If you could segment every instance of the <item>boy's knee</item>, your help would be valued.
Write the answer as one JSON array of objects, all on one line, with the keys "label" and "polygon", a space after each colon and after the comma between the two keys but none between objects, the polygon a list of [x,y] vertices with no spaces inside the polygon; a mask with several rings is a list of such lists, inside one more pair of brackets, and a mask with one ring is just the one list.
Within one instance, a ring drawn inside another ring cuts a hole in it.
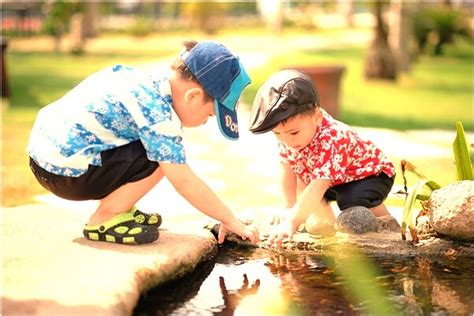
[{"label": "boy's knee", "polygon": [[324,198],[321,200],[321,204],[324,206],[328,206],[330,205],[330,201],[328,199]]}]

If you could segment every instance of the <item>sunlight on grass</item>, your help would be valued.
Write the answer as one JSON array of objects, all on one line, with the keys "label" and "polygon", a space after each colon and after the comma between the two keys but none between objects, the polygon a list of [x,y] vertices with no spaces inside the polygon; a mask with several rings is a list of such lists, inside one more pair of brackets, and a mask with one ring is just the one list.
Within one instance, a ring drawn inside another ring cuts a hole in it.
[{"label": "sunlight on grass", "polygon": [[[92,73],[98,70],[115,64],[138,65],[147,62],[155,62],[159,59],[148,56],[146,57],[141,57],[122,55],[97,55],[75,56],[65,54],[41,53],[13,53],[9,54],[8,58],[10,74],[10,84],[12,88],[11,108],[24,107],[30,107],[39,108],[59,98],[85,78]],[[45,74],[49,74],[47,80],[45,80]]]},{"label": "sunlight on grass", "polygon": [[29,135],[36,113],[36,109],[16,109],[14,110],[6,109],[3,103],[2,116],[2,166],[1,170],[2,178],[2,206],[11,206],[33,202],[34,195],[46,192],[37,182],[29,168],[28,161],[28,157],[26,153],[26,146]]}]

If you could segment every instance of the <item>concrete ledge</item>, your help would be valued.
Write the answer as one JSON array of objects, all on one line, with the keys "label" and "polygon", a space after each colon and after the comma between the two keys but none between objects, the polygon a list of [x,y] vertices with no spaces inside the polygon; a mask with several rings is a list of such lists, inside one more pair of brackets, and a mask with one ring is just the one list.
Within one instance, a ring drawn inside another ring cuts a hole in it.
[{"label": "concrete ledge", "polygon": [[2,209],[2,269],[2,304],[3,314],[54,315],[87,314],[92,315],[131,315],[141,293],[167,280],[173,279],[195,268],[198,263],[212,255],[216,250],[216,241],[209,232],[198,228],[193,231],[160,230],[160,239],[152,244],[136,246],[119,245],[101,242],[92,242],[82,237],[82,227],[90,214],[63,208],[43,205],[28,205],[19,207]]}]

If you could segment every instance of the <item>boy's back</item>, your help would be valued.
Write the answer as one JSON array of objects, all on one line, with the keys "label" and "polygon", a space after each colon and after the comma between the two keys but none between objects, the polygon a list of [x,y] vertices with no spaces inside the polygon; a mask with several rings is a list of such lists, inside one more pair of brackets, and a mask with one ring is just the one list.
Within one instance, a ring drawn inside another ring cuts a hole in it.
[{"label": "boy's back", "polygon": [[[163,77],[152,77],[148,74],[129,67],[118,65],[98,71],[91,75],[58,100],[40,110],[32,132],[28,148],[29,155],[42,167],[57,174],[72,176],[76,176],[86,171],[89,164],[99,166],[102,160],[99,153],[140,139],[145,144],[154,142],[153,136],[173,137],[176,144],[174,148],[177,153],[167,158],[171,161],[185,161],[183,150],[179,145],[182,136],[181,125],[171,105],[171,93],[169,81]],[[158,159],[160,148],[148,146],[148,156]]]}]

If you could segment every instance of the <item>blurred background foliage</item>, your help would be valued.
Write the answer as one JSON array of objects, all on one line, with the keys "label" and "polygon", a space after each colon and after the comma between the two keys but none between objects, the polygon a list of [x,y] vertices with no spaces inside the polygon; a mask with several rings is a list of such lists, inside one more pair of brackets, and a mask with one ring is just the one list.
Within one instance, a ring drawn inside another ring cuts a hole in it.
[{"label": "blurred background foliage", "polygon": [[411,2],[398,0],[386,1],[275,1],[265,0],[237,2],[167,1],[6,1],[2,0],[2,70],[2,144],[3,204],[16,205],[41,190],[34,182],[27,167],[25,149],[29,133],[38,109],[60,97],[94,71],[118,63],[141,67],[167,66],[181,50],[183,41],[188,39],[221,41],[239,55],[252,77],[252,84],[246,90],[242,99],[244,105],[249,107],[259,86],[274,72],[287,67],[307,65],[341,65],[346,68],[341,80],[340,108],[338,118],[350,125],[397,129],[454,129],[455,121],[461,121],[467,131],[473,131],[473,7],[469,1],[453,0]]}]

